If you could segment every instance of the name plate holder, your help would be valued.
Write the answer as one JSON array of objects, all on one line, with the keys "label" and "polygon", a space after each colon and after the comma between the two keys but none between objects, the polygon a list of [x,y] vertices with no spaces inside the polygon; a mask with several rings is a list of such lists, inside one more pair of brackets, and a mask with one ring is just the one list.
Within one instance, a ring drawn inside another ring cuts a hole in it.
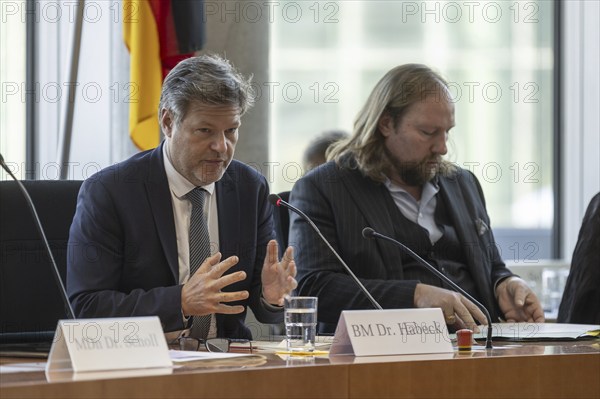
[{"label": "name plate holder", "polygon": [[158,316],[144,317],[59,320],[46,367],[46,374],[64,371],[82,372],[167,367],[173,367],[168,348]]},{"label": "name plate holder", "polygon": [[330,356],[348,355],[363,356],[444,353],[453,353],[453,348],[441,309],[437,308],[416,309],[355,310],[342,311],[336,330],[333,343],[330,349]]}]

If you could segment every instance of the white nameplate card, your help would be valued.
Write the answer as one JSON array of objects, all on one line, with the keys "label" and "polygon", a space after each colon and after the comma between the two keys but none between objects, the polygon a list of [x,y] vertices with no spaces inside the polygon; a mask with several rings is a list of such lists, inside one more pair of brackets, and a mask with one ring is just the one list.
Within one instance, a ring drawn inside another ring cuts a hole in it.
[{"label": "white nameplate card", "polygon": [[46,373],[62,370],[71,370],[75,372],[113,370],[162,367],[171,367],[172,363],[170,359],[168,348],[158,316],[147,317],[59,320],[46,368]]},{"label": "white nameplate card", "polygon": [[437,308],[425,308],[421,309],[360,310],[343,311],[338,322],[333,343],[330,349],[330,356],[343,355],[365,356],[440,353],[448,353],[453,352],[453,348],[441,309]]}]

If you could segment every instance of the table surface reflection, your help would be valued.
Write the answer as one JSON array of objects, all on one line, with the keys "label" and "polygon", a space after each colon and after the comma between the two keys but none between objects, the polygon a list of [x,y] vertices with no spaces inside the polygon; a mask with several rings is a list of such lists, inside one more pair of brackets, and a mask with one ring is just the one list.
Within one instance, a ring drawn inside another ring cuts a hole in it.
[{"label": "table surface reflection", "polygon": [[[492,393],[492,397],[505,397],[509,395],[524,397],[600,397],[600,339],[564,342],[506,343],[495,342],[494,350],[476,346],[468,353],[360,357],[348,356],[288,356],[265,351],[258,351],[262,359],[231,364],[196,364],[176,368],[132,370],[91,373],[63,372],[48,377],[43,370],[0,374],[0,398],[18,397],[180,397],[192,391],[196,397],[371,397],[376,396],[399,397],[479,397]],[[19,358],[0,358],[1,365],[31,363],[39,360]]]}]

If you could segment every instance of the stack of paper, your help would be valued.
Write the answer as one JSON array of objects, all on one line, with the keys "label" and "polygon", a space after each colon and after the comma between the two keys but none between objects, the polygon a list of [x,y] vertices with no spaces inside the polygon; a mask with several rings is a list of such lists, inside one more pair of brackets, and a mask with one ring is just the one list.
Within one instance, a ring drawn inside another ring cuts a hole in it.
[{"label": "stack of paper", "polygon": [[[555,323],[497,323],[492,325],[492,333],[493,339],[511,341],[548,341],[571,340],[600,337],[600,325],[565,324]],[[474,336],[478,339],[485,339],[487,332],[487,326],[480,326],[481,332]]]}]

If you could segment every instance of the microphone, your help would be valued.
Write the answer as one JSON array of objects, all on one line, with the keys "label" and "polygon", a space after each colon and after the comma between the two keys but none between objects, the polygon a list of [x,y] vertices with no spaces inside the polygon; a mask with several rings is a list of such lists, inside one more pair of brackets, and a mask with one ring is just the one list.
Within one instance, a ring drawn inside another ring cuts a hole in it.
[{"label": "microphone", "polygon": [[270,194],[268,199],[271,204],[278,207],[282,206],[293,211],[305,220],[313,229],[336,257],[343,266],[346,271],[367,297],[375,309],[383,309],[380,304],[376,301],[348,266],[323,235],[318,228],[308,216],[298,209],[285,201],[277,194]]},{"label": "microphone", "polygon": [[382,239],[390,242],[401,248],[406,253],[431,272],[449,285],[455,290],[467,298],[477,306],[483,312],[487,319],[488,325],[486,343],[486,349],[492,349],[492,320],[488,311],[484,306],[459,286],[413,251],[407,246],[392,238],[381,234],[369,227],[367,227],[362,230],[363,237],[367,239]]},{"label": "microphone", "polygon": [[34,218],[34,222],[41,236],[45,246],[46,251],[50,259],[52,265],[54,277],[61,294],[62,299],[64,303],[66,312],[69,319],[75,319],[75,315],[70,303],[55,260],[36,210],[33,202],[29,194],[23,185],[14,175],[5,163],[3,156],[0,153],[0,165],[10,176],[17,184],[24,196],[31,212]]}]

